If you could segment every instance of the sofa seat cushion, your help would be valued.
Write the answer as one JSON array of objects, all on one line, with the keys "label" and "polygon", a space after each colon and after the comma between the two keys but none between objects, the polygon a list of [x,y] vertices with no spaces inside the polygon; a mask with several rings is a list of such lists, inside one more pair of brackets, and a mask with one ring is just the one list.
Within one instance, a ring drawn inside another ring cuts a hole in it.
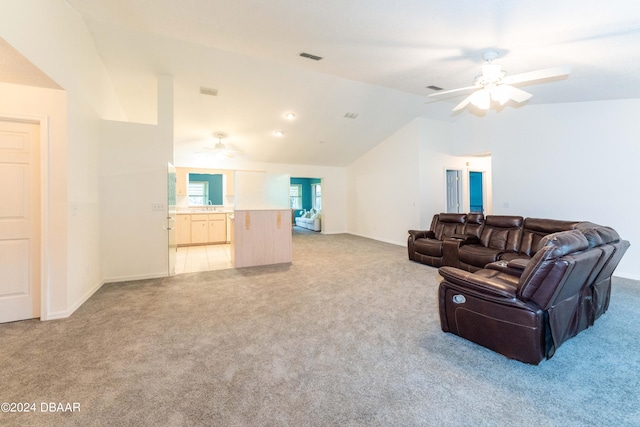
[{"label": "sofa seat cushion", "polygon": [[436,257],[443,257],[443,246],[442,241],[434,239],[421,238],[416,240],[414,244],[414,248],[415,252],[425,255]]},{"label": "sofa seat cushion", "polygon": [[458,257],[460,262],[474,266],[483,266],[487,264],[498,260],[502,252],[501,250],[473,244],[471,245],[464,245],[459,248]]},{"label": "sofa seat cushion", "polygon": [[506,252],[502,254],[501,254],[499,258],[501,260],[508,261],[506,262],[511,261],[515,259],[531,259],[531,256],[528,255],[524,253],[516,252]]}]

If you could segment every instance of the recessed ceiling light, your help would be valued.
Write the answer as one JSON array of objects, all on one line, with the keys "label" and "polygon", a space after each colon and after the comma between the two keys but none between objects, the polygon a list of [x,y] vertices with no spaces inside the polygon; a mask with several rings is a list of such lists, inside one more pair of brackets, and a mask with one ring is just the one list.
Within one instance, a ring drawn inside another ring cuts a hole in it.
[{"label": "recessed ceiling light", "polygon": [[290,112],[286,114],[285,113],[285,118],[289,119],[287,120],[291,120],[295,119],[296,115],[294,113]]},{"label": "recessed ceiling light", "polygon": [[282,137],[284,134],[284,132],[277,130],[279,131],[274,131],[274,136],[278,137]]}]

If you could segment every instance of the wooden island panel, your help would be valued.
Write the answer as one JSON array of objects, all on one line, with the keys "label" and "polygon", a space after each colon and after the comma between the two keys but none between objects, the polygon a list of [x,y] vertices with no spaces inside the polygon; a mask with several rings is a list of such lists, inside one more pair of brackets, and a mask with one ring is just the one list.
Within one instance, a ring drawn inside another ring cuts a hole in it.
[{"label": "wooden island panel", "polygon": [[288,263],[292,262],[292,235],[291,212],[289,208],[281,210],[236,210],[234,214],[233,235],[231,242],[231,247],[233,262],[236,268],[261,265]]}]

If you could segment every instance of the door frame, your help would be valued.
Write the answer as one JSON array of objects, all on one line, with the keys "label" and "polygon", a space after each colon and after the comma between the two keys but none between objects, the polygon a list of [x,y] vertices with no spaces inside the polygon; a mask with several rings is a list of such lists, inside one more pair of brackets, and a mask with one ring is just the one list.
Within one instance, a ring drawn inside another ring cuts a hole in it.
[{"label": "door frame", "polygon": [[457,183],[456,187],[457,197],[458,206],[457,213],[464,212],[465,207],[464,202],[465,202],[463,181],[465,178],[464,170],[460,168],[456,167],[444,167],[444,182],[445,186],[444,193],[444,208],[443,212],[448,212],[448,190],[449,186],[448,181],[448,172],[456,172],[457,176]]},{"label": "door frame", "polygon": [[481,176],[482,196],[481,194],[482,199],[483,215],[487,210],[487,186],[486,171],[477,169],[471,168],[467,170],[468,194],[469,198],[468,203],[469,207],[466,211],[471,212],[471,199],[470,201],[471,195],[471,182],[470,173],[479,173]]},{"label": "door frame", "polygon": [[39,281],[40,285],[40,321],[49,320],[50,280],[49,255],[50,250],[49,231],[48,223],[49,217],[49,154],[50,143],[49,132],[49,121],[47,115],[27,114],[14,114],[0,113],[0,119],[7,121],[18,121],[39,124],[40,134],[39,133],[40,167],[40,180],[39,184],[40,198],[40,273]]}]

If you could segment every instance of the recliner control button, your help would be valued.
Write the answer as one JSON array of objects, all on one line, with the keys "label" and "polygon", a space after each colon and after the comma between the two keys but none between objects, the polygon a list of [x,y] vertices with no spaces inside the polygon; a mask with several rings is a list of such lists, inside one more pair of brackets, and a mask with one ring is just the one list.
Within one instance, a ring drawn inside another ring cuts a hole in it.
[{"label": "recliner control button", "polygon": [[455,294],[452,299],[454,303],[458,304],[462,304],[466,302],[466,298],[463,295],[459,294]]}]

